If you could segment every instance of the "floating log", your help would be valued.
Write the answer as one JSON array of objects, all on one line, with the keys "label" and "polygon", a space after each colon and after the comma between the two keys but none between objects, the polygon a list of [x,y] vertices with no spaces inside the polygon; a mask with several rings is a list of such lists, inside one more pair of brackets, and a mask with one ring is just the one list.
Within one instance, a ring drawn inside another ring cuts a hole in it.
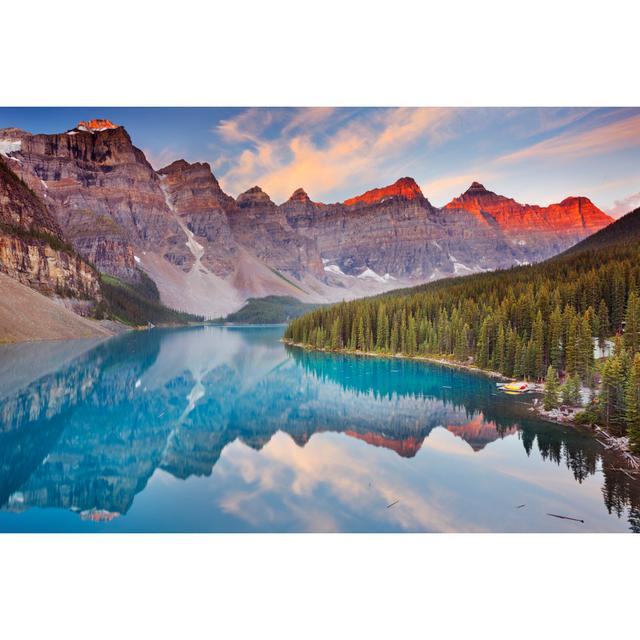
[{"label": "floating log", "polygon": [[546,514],[548,515],[557,518],[562,519],[569,520],[582,523],[584,524],[584,520],[566,516],[556,514],[548,513]]}]

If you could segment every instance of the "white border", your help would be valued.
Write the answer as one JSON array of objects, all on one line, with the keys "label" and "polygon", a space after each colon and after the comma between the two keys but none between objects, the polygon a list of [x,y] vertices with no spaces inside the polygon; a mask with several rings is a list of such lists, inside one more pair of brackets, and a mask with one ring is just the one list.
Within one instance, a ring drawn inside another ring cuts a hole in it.
[{"label": "white border", "polygon": [[[3,58],[0,97],[1,105],[143,105],[260,106],[283,105],[548,106],[552,105],[639,106],[637,3],[545,0],[529,3],[506,1],[418,3],[403,0],[306,3],[280,0],[225,3],[184,1],[24,2],[3,3],[0,19]],[[4,638],[184,638],[216,636],[223,638],[410,638],[417,637],[568,638],[623,637],[634,633],[640,556],[637,537],[617,535],[408,535],[16,536],[0,535],[0,597]]]},{"label": "white border", "polygon": [[[505,638],[620,638],[632,636],[636,625],[638,569],[637,537],[620,535],[437,535],[304,535],[218,535],[13,536],[0,538],[2,625],[5,638],[197,638],[201,637],[306,639],[351,638]],[[620,566],[629,578],[627,585],[619,583]]]},{"label": "white border", "polygon": [[637,45],[638,6],[628,0],[537,0],[533,3],[504,0],[419,2],[407,0],[371,0],[367,3],[345,0],[304,3],[299,0],[216,2],[197,0],[116,0],[94,3],[78,0],[31,2],[3,2],[0,26],[3,57],[0,103],[6,106],[36,105],[225,106],[327,105],[332,106],[388,105],[393,106],[638,106]]}]

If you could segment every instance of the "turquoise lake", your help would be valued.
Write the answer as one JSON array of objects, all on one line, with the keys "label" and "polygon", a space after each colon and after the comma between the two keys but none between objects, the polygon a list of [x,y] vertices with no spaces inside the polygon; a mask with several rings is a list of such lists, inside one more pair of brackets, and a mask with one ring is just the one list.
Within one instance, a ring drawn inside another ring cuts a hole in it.
[{"label": "turquoise lake", "polygon": [[[591,435],[536,419],[528,409],[529,398],[501,394],[491,378],[420,362],[323,354],[286,347],[280,342],[284,327],[202,327],[133,332],[105,341],[51,342],[0,347],[0,532],[626,532],[640,530],[640,484],[620,471]],[[564,520],[547,514],[561,515],[585,521]]]}]

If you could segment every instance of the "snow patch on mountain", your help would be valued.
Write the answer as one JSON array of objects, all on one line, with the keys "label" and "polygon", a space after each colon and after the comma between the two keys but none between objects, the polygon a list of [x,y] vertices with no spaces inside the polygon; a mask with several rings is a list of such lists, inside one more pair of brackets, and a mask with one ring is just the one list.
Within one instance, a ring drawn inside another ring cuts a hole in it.
[{"label": "snow patch on mountain", "polygon": [[457,275],[472,273],[474,272],[474,270],[462,263],[457,260],[454,256],[450,255],[450,261],[452,262],[454,269],[454,274]]},{"label": "snow patch on mountain", "polygon": [[5,138],[0,140],[0,155],[7,157],[9,157],[9,154],[15,152],[20,151],[22,143],[21,140],[9,139]]},{"label": "snow patch on mountain", "polygon": [[362,273],[357,276],[358,278],[363,279],[372,279],[378,282],[385,283],[396,279],[388,273],[384,274],[384,276],[381,276],[371,269],[367,267]]},{"label": "snow patch on mountain", "polygon": [[338,265],[326,264],[323,266],[325,272],[331,273],[335,275],[338,275],[346,277],[353,277],[346,274],[342,271]]}]

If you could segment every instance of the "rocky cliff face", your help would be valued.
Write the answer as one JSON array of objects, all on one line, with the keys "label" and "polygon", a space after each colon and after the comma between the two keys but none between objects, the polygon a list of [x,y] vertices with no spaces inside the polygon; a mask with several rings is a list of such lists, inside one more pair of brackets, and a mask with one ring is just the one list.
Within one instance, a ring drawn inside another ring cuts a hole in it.
[{"label": "rocky cliff face", "polygon": [[223,192],[212,173],[208,163],[196,163],[190,164],[183,160],[178,160],[157,172],[162,176],[164,187],[176,212],[199,241],[205,240],[202,261],[214,274],[225,277],[234,271],[238,255],[238,246],[232,234],[227,212],[235,208],[235,200]]},{"label": "rocky cliff face", "polygon": [[43,203],[9,167],[8,162],[0,158],[0,271],[21,282],[46,294],[60,293],[68,296],[100,298],[99,275],[65,242],[62,232],[55,219]]},{"label": "rocky cliff face", "polygon": [[479,224],[472,214],[463,211],[456,216],[447,216],[431,205],[412,178],[403,178],[389,186],[372,190],[338,204],[326,205],[311,202],[304,192],[298,191],[282,207],[291,226],[317,240],[328,278],[356,277],[362,280],[374,280],[391,284],[398,281],[423,281],[449,275],[455,275],[513,264],[517,259],[502,233]]},{"label": "rocky cliff face", "polygon": [[0,137],[14,139],[17,147],[11,155],[17,162],[17,172],[53,211],[65,235],[81,254],[93,260],[99,270],[130,279],[136,278],[134,249],[160,251],[169,261],[179,265],[187,261],[190,255],[184,244],[184,236],[169,210],[161,187],[160,178],[149,164],[141,151],[134,147],[125,129],[107,121],[90,121],[62,134],[30,134],[13,130],[0,131]]},{"label": "rocky cliff face", "polygon": [[237,209],[230,217],[233,231],[239,242],[271,267],[299,279],[303,278],[305,273],[322,274],[322,264],[315,239],[309,236],[303,236],[289,224],[285,212],[274,204],[266,193],[259,187],[255,186],[237,197]]}]

